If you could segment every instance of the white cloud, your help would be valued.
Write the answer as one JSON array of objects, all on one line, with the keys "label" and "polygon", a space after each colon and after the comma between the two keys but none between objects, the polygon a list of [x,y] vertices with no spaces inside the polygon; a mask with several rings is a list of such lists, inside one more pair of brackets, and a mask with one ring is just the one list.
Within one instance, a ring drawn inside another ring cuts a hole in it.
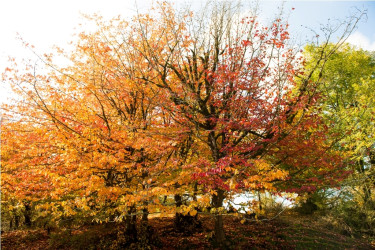
[{"label": "white cloud", "polygon": [[358,32],[353,33],[347,40],[348,44],[349,43],[365,50],[371,51],[375,51],[375,41],[369,41],[371,40],[360,32],[356,31]]}]

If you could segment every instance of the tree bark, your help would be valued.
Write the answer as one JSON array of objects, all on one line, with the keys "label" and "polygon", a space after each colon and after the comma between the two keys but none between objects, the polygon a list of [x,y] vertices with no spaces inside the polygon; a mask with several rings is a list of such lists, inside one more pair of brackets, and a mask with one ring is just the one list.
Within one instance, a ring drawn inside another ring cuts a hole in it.
[{"label": "tree bark", "polygon": [[18,229],[19,228],[20,220],[20,216],[19,215],[15,215],[14,218],[14,228],[11,229]]},{"label": "tree bark", "polygon": [[260,191],[258,191],[258,198],[259,206],[259,210],[262,211],[262,204],[261,200]]},{"label": "tree bark", "polygon": [[[226,238],[223,226],[223,217],[220,213],[216,213],[218,214],[215,214],[215,226],[214,230],[215,236],[215,240],[217,244],[222,245],[225,243],[226,239]],[[223,201],[225,197],[224,192],[225,191],[221,189],[217,189],[217,194],[214,194],[212,198],[212,206],[217,209],[223,206]]]},{"label": "tree bark", "polygon": [[126,216],[126,232],[125,230],[126,237],[130,240],[128,241],[132,243],[137,241],[137,237],[136,218],[136,209],[135,205],[133,205],[129,208],[128,213]]},{"label": "tree bark", "polygon": [[31,205],[29,203],[25,203],[24,205],[25,209],[24,216],[25,222],[24,222],[27,227],[30,228],[32,226],[31,217]]},{"label": "tree bark", "polygon": [[145,205],[144,203],[144,208],[142,210],[142,222],[144,223],[148,223],[148,218],[149,212],[147,206],[147,201]]},{"label": "tree bark", "polygon": [[[175,216],[175,220],[174,221],[175,227],[178,231],[182,231],[183,230],[183,226],[181,221],[182,215],[180,212],[176,212]],[[181,207],[182,203],[182,199],[181,195],[177,194],[175,194],[174,197],[175,203],[177,208]]]}]

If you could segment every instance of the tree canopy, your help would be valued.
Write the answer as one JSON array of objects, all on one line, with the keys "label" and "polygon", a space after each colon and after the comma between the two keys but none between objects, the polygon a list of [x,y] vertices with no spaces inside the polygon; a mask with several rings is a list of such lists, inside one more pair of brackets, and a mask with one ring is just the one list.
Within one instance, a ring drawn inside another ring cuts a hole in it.
[{"label": "tree canopy", "polygon": [[[278,17],[269,25],[262,25],[255,14],[241,15],[240,8],[226,3],[214,5],[199,14],[186,10],[178,12],[170,4],[162,2],[150,13],[140,14],[129,20],[116,19],[106,22],[96,16],[91,18],[97,25],[97,31],[90,33],[82,32],[73,52],[66,55],[70,62],[68,66],[55,65],[52,55],[40,56],[47,69],[39,70],[35,65],[26,64],[24,70],[15,65],[7,69],[4,78],[22,98],[19,102],[3,106],[2,135],[2,176],[3,200],[9,204],[31,204],[39,212],[39,216],[51,216],[57,221],[70,217],[87,218],[97,221],[128,221],[130,227],[132,216],[141,215],[145,222],[149,213],[180,213],[191,216],[208,211],[215,215],[215,236],[218,243],[226,241],[223,226],[224,201],[237,194],[256,191],[281,192],[310,192],[321,186],[333,186],[348,175],[341,151],[332,145],[332,131],[319,111],[336,109],[332,119],[345,120],[341,112],[353,104],[352,114],[359,114],[355,109],[373,102],[357,93],[368,91],[371,86],[363,83],[347,86],[345,81],[322,87],[322,76],[336,66],[335,59],[329,64],[324,64],[341,45],[341,40],[336,44],[319,47],[319,53],[310,53],[315,57],[307,64],[299,51],[290,42],[287,22]],[[327,91],[328,100],[322,108],[320,90]],[[356,23],[356,18],[345,27],[349,33]],[[182,202],[182,196],[188,196],[188,202]],[[60,49],[56,54],[65,55]],[[336,79],[333,73],[327,76]],[[358,102],[353,102],[358,95]]]}]

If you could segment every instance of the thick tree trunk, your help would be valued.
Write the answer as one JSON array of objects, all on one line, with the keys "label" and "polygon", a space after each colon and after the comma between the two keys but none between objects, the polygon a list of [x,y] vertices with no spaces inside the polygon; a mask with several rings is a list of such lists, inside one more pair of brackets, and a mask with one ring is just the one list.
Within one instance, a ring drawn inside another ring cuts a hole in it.
[{"label": "thick tree trunk", "polygon": [[[182,231],[184,230],[183,216],[180,212],[176,212],[175,217],[174,223],[175,227],[178,231]],[[181,207],[182,203],[182,199],[181,195],[175,193],[174,198],[176,206],[177,209]]]},{"label": "thick tree trunk", "polygon": [[[215,236],[215,240],[218,245],[223,246],[226,240],[225,234],[223,226],[223,217],[218,211],[215,215],[215,226],[214,230]],[[217,139],[214,131],[211,131],[208,136],[208,143],[210,147],[213,159],[216,164],[224,155],[220,152],[220,151],[217,144]],[[225,191],[219,188],[215,188],[217,193],[212,196],[212,207],[217,209],[222,207],[223,205],[223,201],[225,197]]]},{"label": "thick tree trunk", "polygon": [[[226,239],[226,238],[223,225],[223,216],[219,213],[218,212],[215,216],[215,226],[214,230],[215,234],[215,240],[217,244],[222,245],[225,243]],[[212,198],[212,206],[217,209],[223,206],[223,201],[225,197],[224,192],[222,189],[218,189],[217,192],[217,194],[214,194]]]},{"label": "thick tree trunk", "polygon": [[140,227],[140,232],[138,238],[138,248],[141,249],[151,249],[150,246],[151,245],[156,241],[154,231],[152,227],[148,222],[148,217],[149,213],[148,208],[148,201],[144,202],[143,203],[142,215]]},{"label": "thick tree trunk", "polygon": [[[183,224],[181,220],[182,216],[183,215],[179,212],[176,212],[175,216],[174,225],[175,223],[175,228],[179,231],[183,230]],[[174,198],[177,210],[181,207],[182,203],[182,199],[181,195],[175,193]]]},{"label": "thick tree trunk", "polygon": [[128,211],[128,215],[126,215],[126,229],[125,233],[127,238],[128,238],[130,243],[136,242],[137,241],[137,237],[136,218],[136,209],[135,205],[134,205],[130,207]]}]

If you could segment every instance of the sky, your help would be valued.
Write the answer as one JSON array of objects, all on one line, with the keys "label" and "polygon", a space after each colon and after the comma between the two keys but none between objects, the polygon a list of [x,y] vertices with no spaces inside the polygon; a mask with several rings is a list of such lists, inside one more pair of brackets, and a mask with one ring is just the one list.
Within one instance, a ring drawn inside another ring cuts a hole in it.
[{"label": "sky", "polygon": [[[76,28],[84,21],[82,14],[90,14],[97,13],[108,19],[120,15],[126,18],[135,14],[136,10],[145,11],[151,5],[151,0],[63,0],[1,0],[0,8],[0,75],[8,65],[8,57],[25,58],[32,56],[30,52],[24,49],[17,37],[21,37],[27,42],[36,46],[36,51],[41,54],[51,51],[54,44],[64,48],[72,39],[73,34],[77,32]],[[285,2],[284,8],[286,12],[290,12],[289,21],[292,33],[297,35],[301,41],[310,39],[312,34],[307,27],[317,31],[321,24],[326,24],[330,20],[343,19],[353,14],[356,9],[367,9],[367,18],[361,21],[357,30],[349,37],[348,41],[355,45],[367,50],[375,50],[375,1],[315,1],[295,0]],[[275,14],[282,1],[274,0],[260,1],[261,14],[264,19],[272,18]],[[0,103],[5,101],[9,93],[5,83],[0,81]],[[185,0],[171,1],[178,5],[186,4]],[[191,0],[193,6],[199,6],[200,0]]]}]

